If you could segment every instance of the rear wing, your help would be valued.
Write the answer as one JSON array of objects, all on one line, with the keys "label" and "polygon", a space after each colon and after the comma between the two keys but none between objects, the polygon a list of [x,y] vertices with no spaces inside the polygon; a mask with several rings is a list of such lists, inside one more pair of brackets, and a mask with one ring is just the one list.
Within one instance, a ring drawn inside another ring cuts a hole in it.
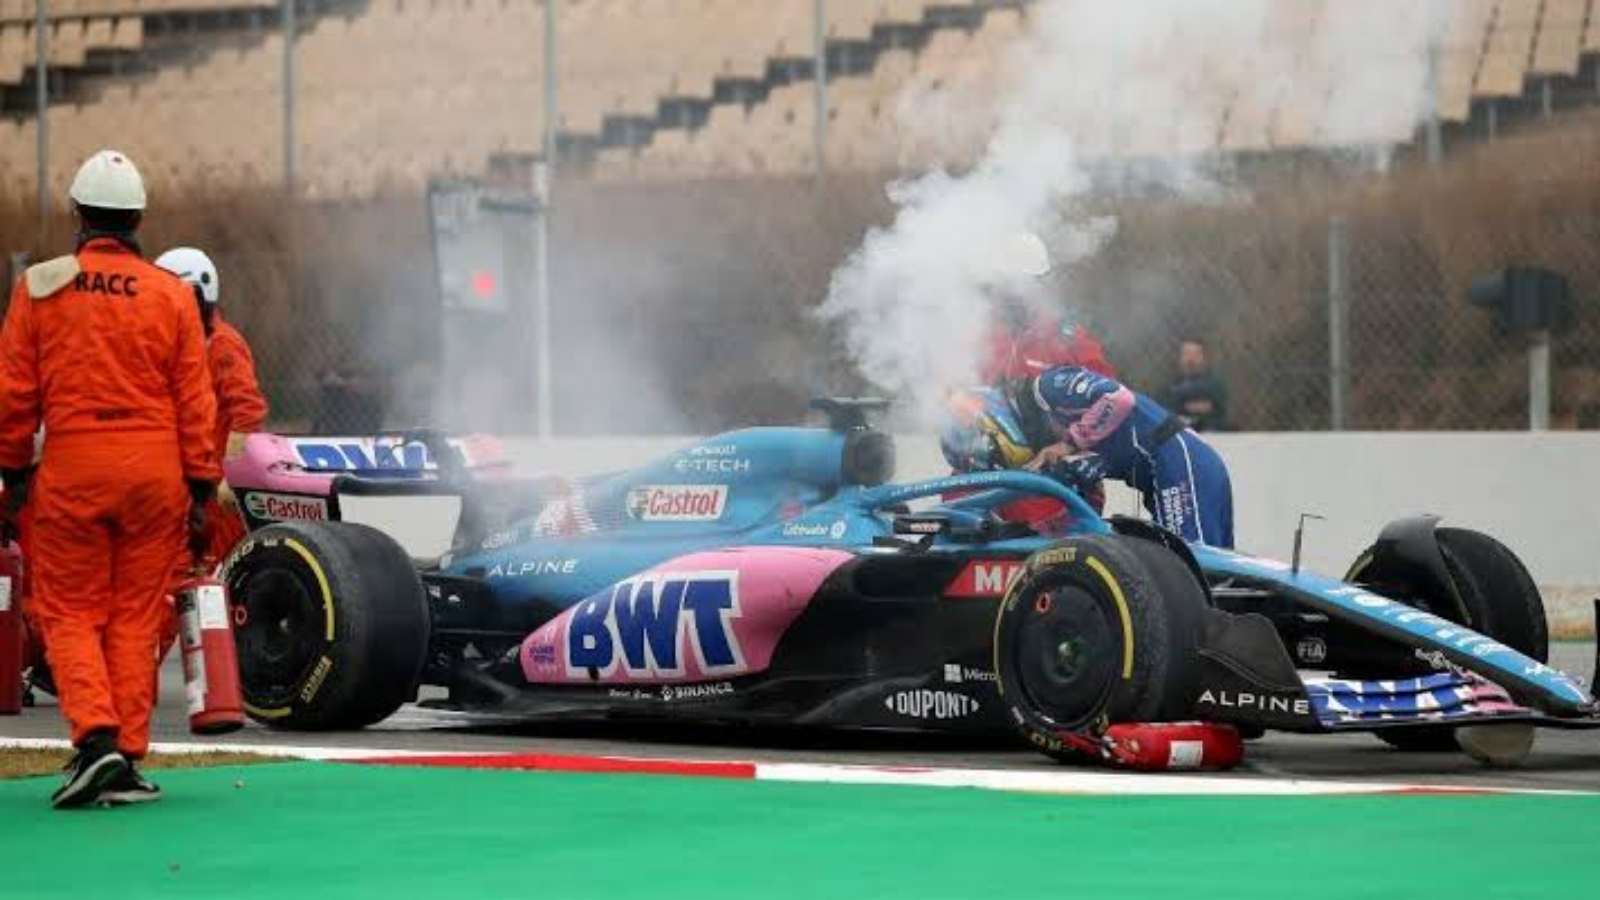
[{"label": "rear wing", "polygon": [[[251,531],[277,520],[341,520],[373,525],[398,540],[413,558],[426,563],[448,550],[463,508],[464,475],[498,477],[510,474],[511,464],[497,439],[483,435],[452,436],[421,431],[374,436],[284,436],[262,433],[248,435],[241,455],[225,463],[227,477]],[[394,490],[372,490],[372,485],[390,485]]]},{"label": "rear wing", "polygon": [[350,473],[368,477],[430,477],[439,472],[442,464],[446,470],[455,466],[474,469],[509,466],[501,443],[491,436],[478,434],[455,436],[429,431],[412,431],[387,435],[357,436],[301,436],[279,438],[292,457],[289,461],[309,472]]}]

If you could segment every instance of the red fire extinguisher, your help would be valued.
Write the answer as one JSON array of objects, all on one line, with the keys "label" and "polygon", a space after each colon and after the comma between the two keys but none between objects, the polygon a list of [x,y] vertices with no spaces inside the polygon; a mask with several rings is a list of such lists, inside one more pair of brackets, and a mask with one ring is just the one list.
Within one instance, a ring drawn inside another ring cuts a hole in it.
[{"label": "red fire extinguisher", "polygon": [[1223,770],[1232,768],[1242,761],[1244,751],[1243,742],[1237,730],[1229,725],[1198,722],[1172,723],[1118,723],[1108,727],[1102,739],[1108,744],[1111,758],[1124,767],[1147,771],[1190,770]]},{"label": "red fire extinguisher", "polygon": [[1054,736],[1062,747],[1111,766],[1145,771],[1224,770],[1238,765],[1243,760],[1244,746],[1240,733],[1232,725],[1198,722],[1157,723],[1119,723],[1110,725],[1095,733],[1062,732]]},{"label": "red fire extinguisher", "polygon": [[214,577],[199,573],[182,584],[175,595],[180,635],[187,707],[191,732],[200,735],[224,734],[241,728],[245,720],[235,646],[225,585]]},{"label": "red fire extinguisher", "polygon": [[13,540],[0,545],[0,715],[16,715],[22,710],[24,687],[22,672],[24,661],[24,631],[21,607],[23,580],[23,559],[19,545]]}]

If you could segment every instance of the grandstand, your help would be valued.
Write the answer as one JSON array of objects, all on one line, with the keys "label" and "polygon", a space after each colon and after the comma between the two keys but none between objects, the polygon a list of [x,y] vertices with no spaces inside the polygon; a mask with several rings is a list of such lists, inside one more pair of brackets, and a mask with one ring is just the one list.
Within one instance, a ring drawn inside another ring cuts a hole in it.
[{"label": "grandstand", "polygon": [[[557,129],[562,159],[605,180],[639,180],[794,174],[816,169],[812,0],[551,0],[558,3],[560,96]],[[301,0],[297,47],[298,158],[303,188],[311,197],[365,196],[389,188],[413,189],[432,173],[480,173],[495,158],[527,156],[542,146],[542,3],[538,0]],[[79,159],[98,146],[116,143],[142,162],[156,184],[180,176],[218,184],[273,183],[282,171],[279,107],[283,39],[276,0],[50,0],[49,35],[51,180],[62,186]],[[963,133],[908,133],[900,125],[905,97],[936,107],[943,97],[991,94],[1005,73],[1006,44],[1027,27],[1028,3],[993,0],[832,0],[826,32],[830,76],[824,163],[835,169],[884,170],[946,160],[954,147],[975,151],[984,123],[951,124]],[[1600,3],[1595,0],[1455,0],[1437,53],[1436,108],[1447,142],[1495,135],[1518,122],[1600,99]],[[1268,154],[1308,147],[1404,146],[1419,140],[1410,117],[1385,119],[1332,108],[1327,81],[1306,77],[1278,95],[1207,95],[1203,116],[1175,133],[1125,135],[1096,149],[1113,155],[1152,156],[1200,152]],[[34,0],[0,0],[0,193],[27,196],[34,179]],[[1423,5],[1370,0],[1300,0],[1280,5],[1262,45],[1305,58],[1307,73],[1320,72],[1314,50],[1328,4],[1364,4],[1393,15],[1416,15]]]}]

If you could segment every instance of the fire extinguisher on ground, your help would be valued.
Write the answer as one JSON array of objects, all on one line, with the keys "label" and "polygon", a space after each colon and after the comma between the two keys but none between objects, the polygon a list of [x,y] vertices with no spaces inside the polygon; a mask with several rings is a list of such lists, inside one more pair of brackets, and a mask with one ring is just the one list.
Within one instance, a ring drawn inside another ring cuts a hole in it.
[{"label": "fire extinguisher on ground", "polygon": [[0,715],[16,715],[23,708],[24,684],[22,673],[24,662],[24,628],[21,609],[24,563],[20,547],[15,540],[6,539],[0,546]]},{"label": "fire extinguisher on ground", "polygon": [[187,709],[191,732],[200,735],[215,735],[231,732],[242,727],[245,719],[226,585],[197,565],[195,574],[178,588],[174,596],[178,616]]}]

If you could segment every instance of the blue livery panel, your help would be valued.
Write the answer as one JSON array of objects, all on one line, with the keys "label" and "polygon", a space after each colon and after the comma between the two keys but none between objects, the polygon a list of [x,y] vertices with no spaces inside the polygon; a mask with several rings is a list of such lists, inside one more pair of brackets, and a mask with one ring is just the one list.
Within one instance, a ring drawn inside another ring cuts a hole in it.
[{"label": "blue livery panel", "polygon": [[1314,714],[1325,727],[1365,727],[1376,723],[1444,721],[1458,719],[1482,719],[1497,716],[1523,717],[1533,715],[1534,711],[1514,703],[1505,689],[1469,672],[1443,672],[1414,678],[1363,681],[1328,678],[1305,678],[1305,687]]},{"label": "blue livery panel", "polygon": [[[992,510],[1021,497],[1050,497],[1067,505],[1080,533],[1113,531],[1076,492],[1053,479],[1025,471],[993,471],[871,487],[849,486],[843,472],[844,434],[820,429],[754,428],[724,434],[686,447],[639,469],[587,479],[578,486],[587,521],[579,532],[550,534],[536,515],[446,562],[444,573],[484,579],[497,603],[512,605],[536,600],[574,610],[566,653],[578,668],[668,673],[699,662],[707,672],[737,666],[740,649],[723,618],[734,598],[715,582],[655,581],[638,574],[677,556],[720,547],[762,545],[831,547],[878,553],[875,542],[894,533],[894,513],[904,504],[932,498],[950,522],[977,526]],[[1192,543],[1191,548],[1203,571],[1261,581],[1302,605],[1454,661],[1451,670],[1418,679],[1360,682],[1310,678],[1305,683],[1318,721],[1331,728],[1401,718],[1424,720],[1529,714],[1529,705],[1556,716],[1579,717],[1597,714],[1594,698],[1574,679],[1483,635],[1421,610],[1326,576],[1290,570],[1290,565]],[[308,467],[428,467],[421,445],[392,448],[382,457],[365,445],[308,442],[298,450]],[[1024,554],[1050,546],[1052,539],[1034,536],[986,542],[972,540],[970,527],[962,537],[935,531],[918,547],[922,552],[964,554],[998,552]],[[700,658],[685,661],[683,646]]]},{"label": "blue livery panel", "polygon": [[1198,545],[1191,546],[1203,569],[1271,582],[1304,604],[1333,616],[1393,634],[1418,647],[1439,651],[1449,658],[1474,669],[1487,669],[1505,682],[1536,693],[1547,702],[1552,713],[1576,716],[1592,713],[1596,702],[1574,678],[1524,655],[1488,637],[1427,612],[1329,577],[1305,571],[1291,573],[1289,565]]}]

